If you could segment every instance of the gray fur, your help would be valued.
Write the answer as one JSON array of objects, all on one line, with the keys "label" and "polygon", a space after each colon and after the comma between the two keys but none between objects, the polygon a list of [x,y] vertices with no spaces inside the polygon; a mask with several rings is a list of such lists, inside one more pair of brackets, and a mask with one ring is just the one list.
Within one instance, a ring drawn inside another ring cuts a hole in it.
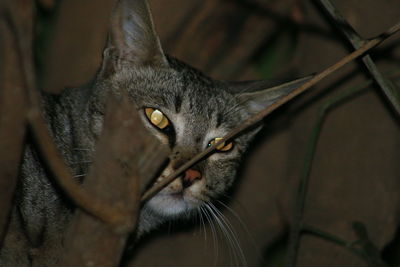
[{"label": "gray fur", "polygon": [[[250,98],[251,93],[246,93],[246,102],[240,97],[241,93],[230,87],[228,83],[213,80],[178,60],[164,56],[154,29],[146,2],[141,0],[128,0],[121,3],[124,9],[117,9],[113,18],[111,36],[108,47],[105,51],[103,65],[99,73],[90,86],[66,90],[59,96],[43,95],[43,111],[53,138],[71,171],[79,182],[84,178],[94,154],[96,140],[101,133],[107,94],[126,90],[132,103],[141,115],[144,125],[162,141],[171,147],[170,163],[164,173],[176,168],[207,147],[210,140],[216,137],[222,137],[248,117],[251,113],[249,106],[257,102],[257,97]],[[33,144],[30,140],[26,147],[21,168],[20,181],[8,233],[0,254],[0,266],[56,266],[58,257],[62,247],[63,234],[73,211],[73,207],[52,180]],[[177,188],[183,191],[181,180],[177,179],[175,183],[162,191],[145,205],[142,210],[137,231],[138,235],[150,230],[167,220],[173,219],[193,210],[205,201],[210,201],[226,191],[233,182],[240,160],[256,130],[253,130],[235,139],[233,150],[222,153],[215,153],[193,167],[203,175],[200,181],[183,190],[192,192],[177,200],[168,195]],[[173,123],[174,132],[165,135],[149,123],[144,114],[143,107],[159,108]],[[271,103],[260,96],[262,100],[258,105],[267,105]],[[278,97],[274,90],[274,101]]]}]

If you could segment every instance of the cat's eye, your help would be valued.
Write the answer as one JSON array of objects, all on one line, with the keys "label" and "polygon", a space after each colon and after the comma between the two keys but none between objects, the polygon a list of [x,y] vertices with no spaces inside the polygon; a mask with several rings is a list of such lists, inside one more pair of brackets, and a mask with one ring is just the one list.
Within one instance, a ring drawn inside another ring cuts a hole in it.
[{"label": "cat's eye", "polygon": [[160,129],[163,129],[167,127],[170,123],[168,119],[160,110],[151,108],[145,108],[144,110],[147,117],[151,123],[155,126]]},{"label": "cat's eye", "polygon": [[[229,143],[223,142],[217,146],[216,149],[216,150],[225,152],[231,150],[233,147],[233,143],[231,142]],[[215,138],[209,142],[208,146],[211,146],[215,144],[224,138]]]}]

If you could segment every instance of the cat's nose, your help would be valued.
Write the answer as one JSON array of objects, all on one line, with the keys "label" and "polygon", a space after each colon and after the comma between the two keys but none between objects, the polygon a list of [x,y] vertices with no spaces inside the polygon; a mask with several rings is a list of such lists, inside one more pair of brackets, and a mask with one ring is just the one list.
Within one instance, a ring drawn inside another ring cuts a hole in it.
[{"label": "cat's nose", "polygon": [[196,170],[192,169],[187,169],[184,174],[183,178],[182,179],[182,184],[184,188],[190,187],[196,180],[200,180],[202,176],[200,172]]}]

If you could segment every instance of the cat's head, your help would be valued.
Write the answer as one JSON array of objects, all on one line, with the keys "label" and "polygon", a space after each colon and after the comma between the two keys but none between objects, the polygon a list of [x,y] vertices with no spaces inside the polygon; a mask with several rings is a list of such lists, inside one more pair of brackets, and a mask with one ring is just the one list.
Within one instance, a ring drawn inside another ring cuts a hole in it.
[{"label": "cat's head", "polygon": [[[197,154],[224,136],[250,116],[266,107],[305,81],[301,79],[281,86],[267,89],[270,85],[265,81],[233,83],[213,80],[200,72],[177,60],[167,57],[163,52],[153,26],[147,3],[142,0],[127,0],[121,2],[114,15],[109,44],[106,50],[102,69],[99,76],[102,81],[100,87],[115,90],[126,90],[137,108],[145,126],[163,143],[170,146],[171,152],[169,163],[158,179],[162,179]],[[257,128],[241,135],[232,141],[221,145],[213,154],[189,169],[150,200],[145,207],[157,216],[175,217],[194,209],[224,192],[232,184],[241,158]]]}]

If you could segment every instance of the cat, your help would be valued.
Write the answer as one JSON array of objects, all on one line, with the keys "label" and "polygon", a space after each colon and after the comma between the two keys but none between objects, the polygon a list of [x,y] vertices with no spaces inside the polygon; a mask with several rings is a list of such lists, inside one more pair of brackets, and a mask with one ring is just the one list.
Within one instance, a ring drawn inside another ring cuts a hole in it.
[{"label": "cat", "polygon": [[[144,126],[162,142],[171,148],[169,163],[158,179],[162,179],[195,155],[217,141],[249,117],[270,105],[305,82],[307,78],[297,80],[272,88],[270,81],[238,82],[218,81],[208,77],[201,72],[178,60],[165,54],[162,49],[154,28],[149,8],[146,0],[120,0],[113,14],[108,44],[104,51],[102,66],[89,86],[67,89],[59,96],[42,93],[43,112],[54,140],[66,163],[77,180],[82,180],[87,172],[94,153],[96,141],[102,130],[106,98],[108,92],[117,93],[124,89],[140,115]],[[73,213],[73,206],[53,182],[29,137],[23,156],[17,193],[9,227],[0,255],[0,266],[56,266],[62,246],[63,234]],[[136,232],[137,237],[149,231],[166,221],[186,216],[216,198],[228,189],[233,182],[243,154],[261,126],[257,126],[234,139],[217,147],[215,153],[193,166],[147,202],[142,208]]]}]

